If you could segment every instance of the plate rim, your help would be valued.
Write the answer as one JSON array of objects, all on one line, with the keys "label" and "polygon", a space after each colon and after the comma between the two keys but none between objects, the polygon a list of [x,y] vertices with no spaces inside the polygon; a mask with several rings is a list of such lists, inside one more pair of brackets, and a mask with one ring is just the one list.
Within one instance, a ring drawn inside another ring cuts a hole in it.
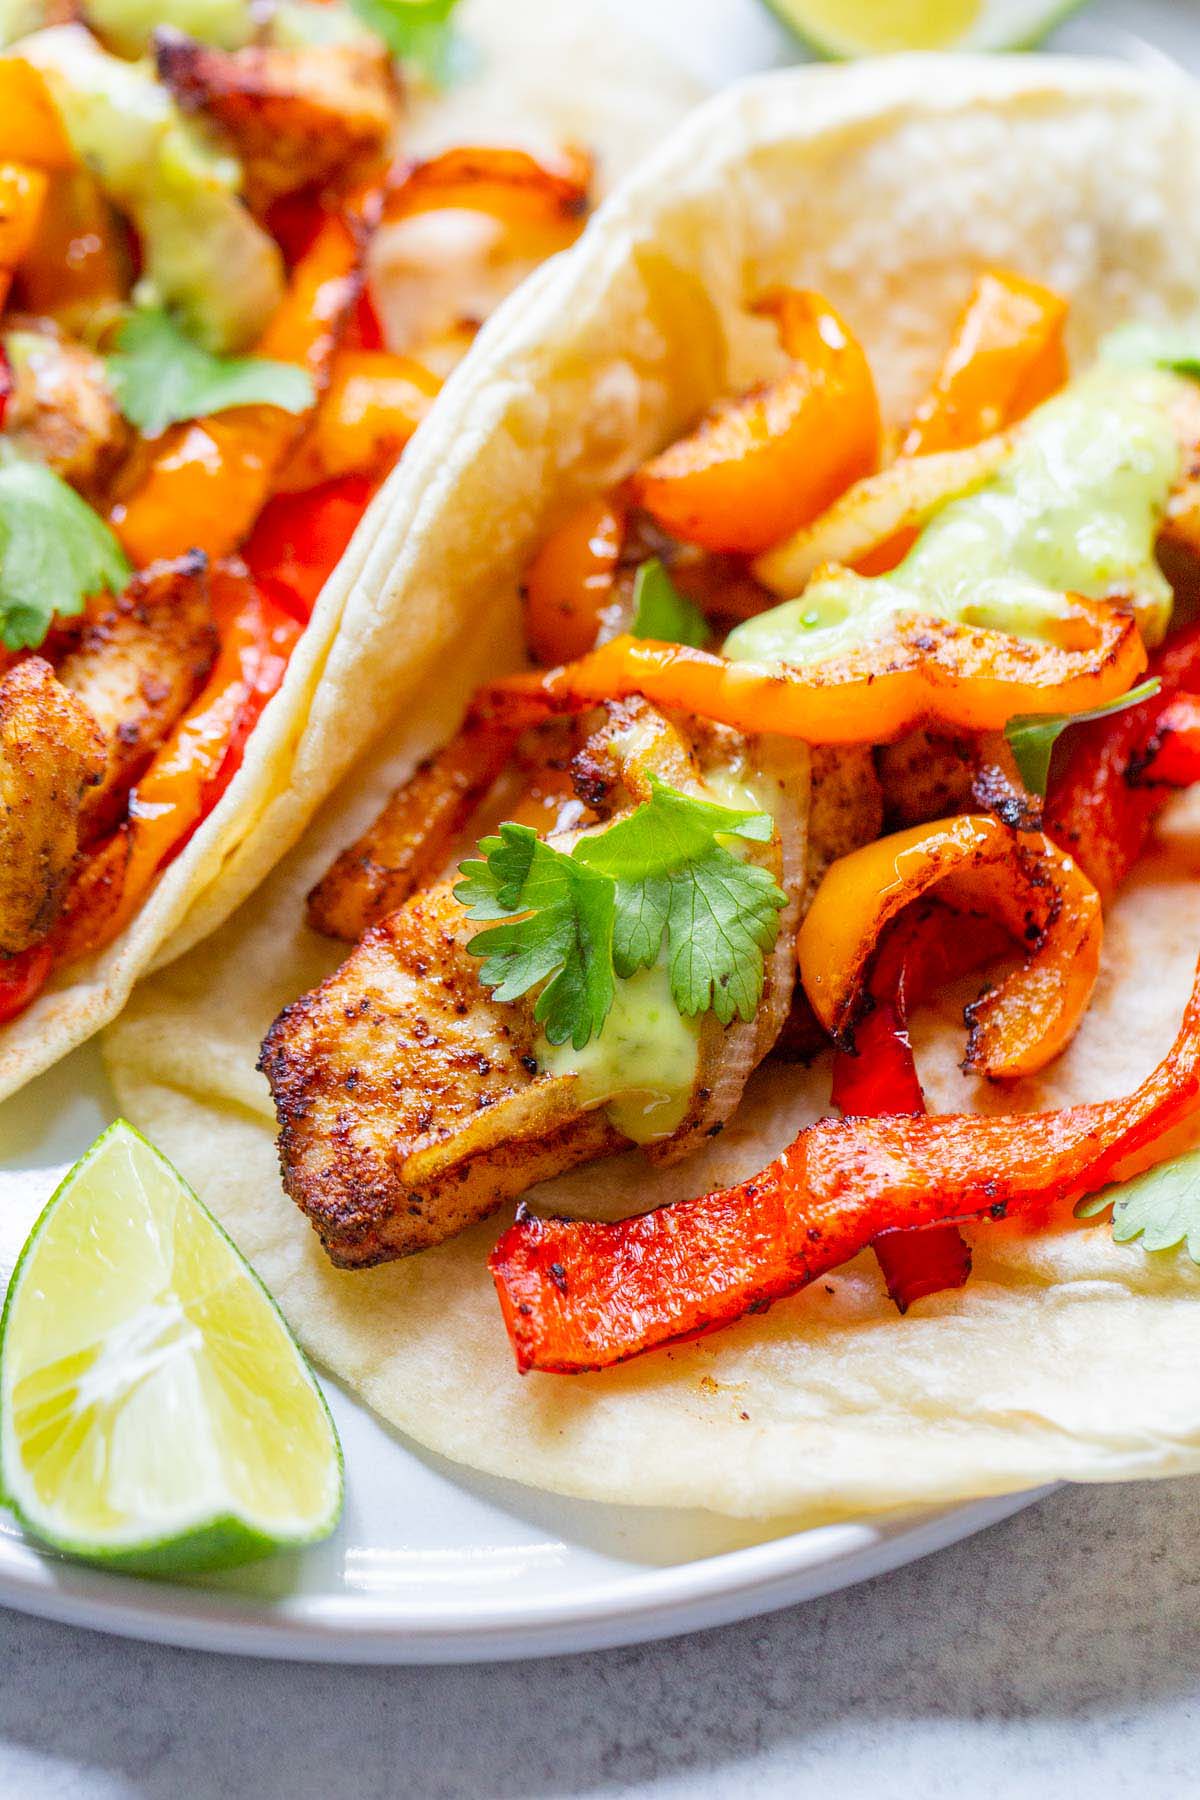
[{"label": "plate rim", "polygon": [[1059,1483],[987,1497],[900,1519],[825,1525],[707,1557],[594,1583],[576,1594],[515,1604],[512,1600],[416,1604],[318,1593],[268,1600],[216,1588],[157,1582],[47,1557],[21,1537],[0,1545],[0,1604],[59,1623],[182,1648],[288,1660],[394,1665],[503,1661],[643,1643],[753,1617],[885,1574],[1001,1522],[1055,1490]]}]

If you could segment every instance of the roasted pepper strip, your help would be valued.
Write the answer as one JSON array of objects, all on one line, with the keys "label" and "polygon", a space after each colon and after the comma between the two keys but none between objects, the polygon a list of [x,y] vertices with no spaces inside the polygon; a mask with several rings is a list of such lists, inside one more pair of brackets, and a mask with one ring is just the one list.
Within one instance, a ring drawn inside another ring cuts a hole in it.
[{"label": "roasted pepper strip", "polygon": [[220,798],[240,764],[248,735],[282,680],[291,650],[300,636],[301,625],[283,613],[244,576],[219,569],[213,575],[213,605],[221,640],[220,652],[202,692],[154,758],[130,795],[126,859],[121,878],[106,908],[93,910],[88,931],[73,930],[70,939],[70,958],[97,950],[113,940],[130,920],[163,865],[180,850]]},{"label": "roasted pepper strip", "polygon": [[384,475],[399,456],[426,415],[441,386],[437,377],[411,358],[381,350],[343,349],[336,354],[327,387],[307,430],[277,477],[277,490],[298,491],[350,474]]},{"label": "roasted pepper strip", "polygon": [[1068,375],[1064,336],[1068,303],[1051,290],[1001,269],[980,274],[958,321],[949,349],[927,396],[918,406],[899,450],[905,457],[971,446],[1024,416],[1063,385]]},{"label": "roasted pepper strip", "polygon": [[6,55],[0,59],[0,159],[28,164],[47,171],[60,171],[77,167],[77,160],[59,112],[42,73],[20,57]]},{"label": "roasted pepper strip", "polygon": [[[171,428],[157,444],[149,469],[133,492],[115,505],[110,519],[132,561],[139,566],[198,547],[215,560],[230,554],[244,539],[272,489],[279,466],[305,426],[303,420],[277,408],[261,405],[238,408]],[[258,355],[305,366],[319,384],[327,377],[336,348],[361,292],[365,250],[379,210],[378,192],[364,194],[346,214],[329,216],[293,270],[286,296],[258,346]]]},{"label": "roasted pepper strip", "polygon": [[378,485],[366,474],[343,476],[306,492],[275,495],[263,509],[244,548],[243,557],[253,577],[278,605],[302,623],[307,621],[328,578],[339,563]]},{"label": "roasted pepper strip", "polygon": [[1047,832],[1070,853],[1108,903],[1143,850],[1154,821],[1171,795],[1169,787],[1145,785],[1146,758],[1151,755],[1159,722],[1177,694],[1200,691],[1200,625],[1199,621],[1171,636],[1151,660],[1151,672],[1160,679],[1159,695],[1110,717],[1070,729],[1064,759],[1053,762],[1043,821]]},{"label": "roasted pepper strip", "polygon": [[814,744],[883,743],[932,721],[972,731],[1000,730],[1017,712],[1082,711],[1126,692],[1145,668],[1146,653],[1134,622],[1102,603],[1073,598],[1070,620],[1075,645],[1066,648],[933,618],[913,617],[899,621],[893,634],[821,664],[768,667],[727,660],[703,650],[623,636],[560,668],[512,677],[485,690],[480,704],[521,709],[531,718],[640,694],[657,705],[679,709],[745,730],[795,736]]},{"label": "roasted pepper strip", "polygon": [[0,1024],[6,1023],[20,1014],[32,1001],[43,986],[52,968],[53,953],[49,942],[42,942],[11,956],[0,957]]},{"label": "roasted pepper strip", "polygon": [[1166,1059],[1129,1097],[1033,1115],[823,1120],[806,1130],[763,1172],[732,1188],[611,1224],[523,1216],[500,1237],[489,1262],[519,1369],[571,1373],[606,1367],[653,1347],[721,1328],[850,1260],[883,1231],[977,1217],[1034,1216],[1153,1163],[1155,1141],[1200,1105],[1200,971],[1178,1037]]},{"label": "roasted pepper strip", "polygon": [[633,496],[671,536],[714,550],[756,555],[782,540],[826,508],[846,487],[878,466],[881,431],[878,402],[870,369],[861,347],[831,306],[817,294],[789,290],[766,298],[761,304],[778,318],[782,342],[794,365],[774,382],[710,411],[691,434],[674,442],[635,473],[630,483]]},{"label": "roasted pepper strip", "polygon": [[554,162],[519,148],[486,145],[453,147],[424,161],[403,165],[391,175],[384,205],[384,217],[388,224],[429,211],[462,210],[483,212],[507,225],[550,225],[575,233],[588,213],[592,164],[582,151],[567,150]]},{"label": "roasted pepper strip", "polygon": [[966,814],[892,834],[836,860],[823,878],[797,938],[797,952],[803,986],[822,1024],[838,1039],[852,1041],[855,1021],[864,1004],[864,976],[884,926],[905,906],[937,886],[951,903],[998,917],[1015,940],[1031,951],[1027,962],[969,1008],[970,1031],[964,1068],[992,1079],[1012,1079],[1039,1071],[1066,1045],[1085,1011],[1098,970],[1103,931],[1100,896],[1067,855],[1040,832],[1016,832],[992,816]]},{"label": "roasted pepper strip", "polygon": [[602,496],[583,501],[547,538],[526,571],[522,587],[526,608],[526,637],[532,655],[543,664],[561,663],[584,655],[595,643],[604,608],[610,603],[625,531],[625,510],[618,500]]},{"label": "roasted pepper strip", "polygon": [[23,311],[55,318],[67,331],[116,313],[129,288],[130,261],[124,237],[113,212],[91,172],[82,168],[51,173],[46,201],[34,238],[21,258],[18,270],[18,303]]},{"label": "roasted pepper strip", "polygon": [[1200,780],[1200,694],[1181,694],[1167,702],[1155,721],[1154,735],[1144,754],[1135,759],[1130,768],[1128,779],[1132,786],[1155,786],[1176,789],[1187,787]]}]

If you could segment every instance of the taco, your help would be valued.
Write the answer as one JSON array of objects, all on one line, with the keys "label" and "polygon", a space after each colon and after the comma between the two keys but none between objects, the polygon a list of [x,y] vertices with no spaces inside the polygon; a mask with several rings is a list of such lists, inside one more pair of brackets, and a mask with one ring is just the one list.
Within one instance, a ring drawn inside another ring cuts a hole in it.
[{"label": "taco", "polygon": [[414,571],[413,601],[466,581],[481,597],[472,639],[421,717],[406,717],[244,914],[144,989],[105,1044],[120,1103],[175,1156],[253,1258],[310,1351],[416,1441],[474,1467],[588,1498],[812,1521],[1038,1484],[1170,1474],[1198,1467],[1200,1120],[1198,836],[1200,628],[1195,621],[1198,267],[1188,225],[1200,188],[1200,138],[1192,86],[1100,64],[916,58],[766,77],[708,104],[618,192],[463,378],[457,398],[481,423],[469,468],[431,498],[429,545],[457,542],[451,570],[433,549]]},{"label": "taco", "polygon": [[[458,626],[451,612],[394,618],[390,645],[371,640],[390,617],[387,579],[408,523],[403,484],[365,515],[489,310],[528,270],[577,237],[593,199],[592,155],[551,131],[560,121],[594,133],[609,112],[604,58],[575,107],[537,103],[538,61],[527,40],[550,36],[539,7],[467,10],[475,55],[521,56],[525,88],[498,143],[494,57],[477,83],[476,138],[447,137],[464,101],[439,103],[428,69],[453,54],[457,24],[413,26],[384,8],[380,35],[350,4],[194,7],[156,11],[99,0],[84,18],[28,30],[0,57],[4,412],[0,449],[0,1094],[11,1091],[114,1016],[139,973],[225,916],[290,842],[364,742],[371,714],[348,702],[360,658],[370,661],[368,688],[399,701]],[[679,86],[666,77],[626,144],[679,111]]]}]

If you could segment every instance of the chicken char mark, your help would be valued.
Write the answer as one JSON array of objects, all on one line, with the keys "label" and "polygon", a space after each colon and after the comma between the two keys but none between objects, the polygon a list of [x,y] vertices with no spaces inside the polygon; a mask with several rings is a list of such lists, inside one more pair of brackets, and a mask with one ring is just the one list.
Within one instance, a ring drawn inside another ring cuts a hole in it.
[{"label": "chicken char mark", "polygon": [[184,110],[201,116],[229,142],[242,163],[245,197],[251,210],[261,215],[275,200],[306,187],[348,177],[384,153],[394,125],[399,96],[387,47],[369,42],[289,47],[254,45],[231,52],[198,43],[176,31],[161,27],[154,38],[158,74]]},{"label": "chicken char mark", "polygon": [[154,752],[162,745],[209,671],[217,650],[217,636],[211,612],[206,558],[197,554],[156,564],[136,577],[114,603],[90,617],[57,668],[58,680],[84,703],[103,734],[107,754],[101,780],[87,797],[84,836],[97,834],[114,821],[130,788]]},{"label": "chicken char mark", "polygon": [[81,811],[90,792],[102,780],[106,764],[104,737],[87,707],[58,682],[48,662],[30,655],[8,670],[0,682],[0,955],[14,955],[41,941],[55,922],[78,851]]},{"label": "chicken char mark", "polygon": [[[366,1266],[440,1243],[537,1183],[628,1144],[596,1102],[584,1103],[576,1076],[539,1073],[532,998],[498,1003],[479,980],[479,961],[466,949],[476,927],[445,882],[416,895],[373,927],[338,971],[279,1015],[264,1043],[260,1065],[269,1082],[280,1123],[279,1148],[285,1188],[313,1223],[330,1258],[341,1267]],[[712,1014],[702,1021],[696,1075],[685,1113],[675,1133],[646,1149],[656,1160],[681,1155],[699,1138],[721,1127],[785,1018],[794,978],[793,936],[804,874],[803,818],[807,811],[808,751],[794,741],[754,740],[692,722],[693,736],[640,700],[608,709],[608,720],[574,760],[578,781],[591,795],[602,771],[607,795],[627,810],[646,798],[650,770],[673,785],[702,791],[705,773],[765,767],[788,827],[762,853],[790,894],[756,1019],[722,1027]],[[568,849],[575,833],[551,840]]]}]

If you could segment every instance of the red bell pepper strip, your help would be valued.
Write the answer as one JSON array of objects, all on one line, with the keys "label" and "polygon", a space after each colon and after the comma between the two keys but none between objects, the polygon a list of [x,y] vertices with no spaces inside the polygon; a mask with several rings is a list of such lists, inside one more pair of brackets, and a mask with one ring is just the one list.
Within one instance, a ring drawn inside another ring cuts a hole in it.
[{"label": "red bell pepper strip", "polygon": [[921,1227],[964,1218],[1037,1215],[1155,1161],[1148,1148],[1200,1105],[1200,968],[1178,1037],[1163,1063],[1128,1097],[1032,1115],[821,1120],[801,1134],[771,1165],[744,1183],[613,1224],[520,1216],[497,1243],[489,1262],[519,1369],[571,1373],[601,1368],[661,1345],[717,1329],[794,1291],[852,1258],[885,1229]]},{"label": "red bell pepper strip", "polygon": [[[940,985],[983,964],[1008,946],[1003,929],[986,919],[973,920],[971,932],[955,928],[959,916],[934,902],[911,908],[887,930],[876,956],[867,987],[875,1006],[854,1028],[855,1051],[837,1050],[834,1057],[832,1099],[844,1116],[923,1115],[927,1109],[908,1033],[909,1011]],[[971,1251],[956,1226],[947,1224],[912,1232],[888,1230],[872,1243],[889,1295],[903,1315],[919,1297],[964,1285],[971,1269]]]},{"label": "red bell pepper strip", "polygon": [[1180,694],[1167,702],[1157,719],[1153,738],[1143,757],[1135,758],[1127,779],[1132,787],[1152,786],[1180,789],[1200,781],[1200,694]]},{"label": "red bell pepper strip", "polygon": [[0,1024],[6,1023],[23,1011],[32,1001],[45,983],[52,967],[53,953],[49,942],[42,942],[11,956],[0,957]]},{"label": "red bell pepper strip", "polygon": [[1053,763],[1043,820],[1046,833],[1069,852],[1108,903],[1143,850],[1154,821],[1170,797],[1170,787],[1148,783],[1146,772],[1160,723],[1177,694],[1200,692],[1200,625],[1200,621],[1171,635],[1151,661],[1149,672],[1160,681],[1160,693],[1129,710],[1071,729],[1065,759]]},{"label": "red bell pepper strip", "polygon": [[303,491],[276,495],[264,507],[242,553],[252,577],[277,605],[303,624],[308,620],[321,591],[348,545],[378,485],[370,476],[354,473]]}]

